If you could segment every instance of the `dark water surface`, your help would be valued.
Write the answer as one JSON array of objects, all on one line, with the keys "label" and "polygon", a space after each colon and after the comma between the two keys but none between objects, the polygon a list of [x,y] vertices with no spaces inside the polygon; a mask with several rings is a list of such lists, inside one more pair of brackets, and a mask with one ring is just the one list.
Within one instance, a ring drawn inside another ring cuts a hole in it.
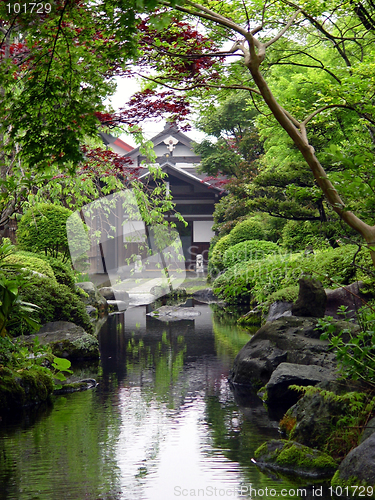
[{"label": "dark water surface", "polygon": [[100,332],[101,365],[82,369],[81,378],[94,375],[100,382],[96,389],[57,397],[53,406],[5,417],[0,424],[0,500],[84,500],[169,500],[181,498],[329,498],[310,487],[303,491],[296,483],[263,474],[251,461],[256,448],[267,439],[278,438],[277,421],[271,421],[257,396],[231,392],[227,379],[235,355],[249,339],[249,334],[237,328],[235,324],[214,314],[210,306],[189,302],[201,314],[193,319],[166,323],[147,315],[153,306],[131,308],[124,313],[110,316]]}]

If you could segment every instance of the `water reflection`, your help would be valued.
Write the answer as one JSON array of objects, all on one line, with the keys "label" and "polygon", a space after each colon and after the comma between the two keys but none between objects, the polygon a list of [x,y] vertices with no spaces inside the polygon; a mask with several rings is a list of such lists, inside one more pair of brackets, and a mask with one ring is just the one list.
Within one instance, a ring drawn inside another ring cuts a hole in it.
[{"label": "water reflection", "polygon": [[[294,488],[292,483],[263,475],[250,461],[255,449],[268,438],[277,436],[277,423],[270,420],[264,407],[256,396],[231,390],[226,380],[234,357],[249,338],[249,334],[237,328],[234,322],[212,311],[208,305],[187,303],[201,313],[193,319],[165,322],[149,315],[153,306],[138,307],[110,316],[100,334],[101,364],[98,374],[101,383],[96,390],[57,398],[54,407],[40,412],[38,416],[22,423],[3,420],[0,432],[0,499],[9,500],[49,499],[130,500],[171,500],[179,497],[248,498],[249,485],[258,488]],[[286,494],[287,499],[296,496]]]}]

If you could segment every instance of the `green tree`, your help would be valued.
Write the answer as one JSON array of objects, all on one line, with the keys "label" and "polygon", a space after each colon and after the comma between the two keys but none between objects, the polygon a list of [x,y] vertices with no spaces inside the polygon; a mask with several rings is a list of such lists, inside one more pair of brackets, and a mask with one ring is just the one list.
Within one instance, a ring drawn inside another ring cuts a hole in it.
[{"label": "green tree", "polygon": [[[183,35],[171,45],[161,31],[151,47],[142,48],[153,68],[152,85],[167,85],[181,92],[193,93],[201,99],[211,98],[212,89],[247,90],[259,110],[267,116],[270,126],[281,125],[285,142],[297,152],[297,158],[310,168],[316,183],[335,212],[353,229],[362,236],[370,247],[375,240],[375,226],[357,211],[358,196],[367,191],[373,197],[371,177],[365,186],[362,179],[367,168],[374,165],[374,131],[375,117],[373,101],[375,67],[373,63],[375,33],[372,23],[373,13],[371,5],[366,3],[362,6],[367,15],[367,22],[350,1],[338,2],[334,0],[328,2],[308,1],[300,5],[296,2],[284,1],[269,5],[261,2],[244,3],[240,1],[205,1],[200,4],[187,0],[175,6],[165,0],[160,5],[175,25],[185,20],[198,19],[204,27],[205,42],[192,50]],[[339,128],[345,115],[344,129],[349,141],[342,141],[324,155],[320,161],[314,146],[314,131],[316,127]],[[280,86],[275,84],[278,77],[277,70],[283,64],[298,70],[293,79],[296,88],[304,88],[300,94],[284,92]],[[323,166],[327,160],[331,165],[339,162],[351,164],[351,171],[342,171],[343,176],[330,177]],[[179,76],[167,65],[171,60],[183,62],[185,69]],[[311,70],[323,76],[308,83]],[[365,154],[357,155],[362,144],[368,145]],[[343,199],[348,191],[353,198],[345,203]],[[227,62],[234,54],[239,57],[234,63]],[[324,51],[324,58],[316,48],[318,44]],[[350,143],[350,138],[356,138],[354,148]],[[370,253],[375,265],[375,252]],[[196,61],[205,61],[205,65],[198,65]],[[234,45],[227,49],[229,41]],[[306,93],[310,99],[303,98]],[[347,181],[353,179],[352,185]]]},{"label": "green tree", "polygon": [[0,61],[2,69],[0,73],[0,225],[4,224],[12,215],[37,188],[51,182],[60,173],[73,173],[85,158],[82,146],[89,138],[97,137],[99,118],[105,110],[103,101],[115,91],[114,76],[127,73],[127,66],[136,56],[136,11],[143,12],[156,6],[155,0],[102,0],[95,2],[84,0],[58,0],[41,4],[25,3],[0,1]]}]

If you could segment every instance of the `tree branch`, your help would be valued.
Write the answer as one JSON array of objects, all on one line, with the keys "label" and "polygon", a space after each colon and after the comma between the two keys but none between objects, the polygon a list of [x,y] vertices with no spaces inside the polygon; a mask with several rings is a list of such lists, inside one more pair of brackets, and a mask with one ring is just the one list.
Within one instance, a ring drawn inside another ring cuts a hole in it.
[{"label": "tree branch", "polygon": [[294,22],[297,17],[302,11],[302,9],[299,9],[295,11],[295,12],[291,17],[283,29],[272,39],[270,41],[265,43],[265,48],[267,48],[273,44],[281,38],[291,26]]},{"label": "tree branch", "polygon": [[184,92],[184,91],[191,90],[198,88],[212,88],[221,89],[242,90],[246,90],[257,95],[261,95],[259,90],[243,85],[217,85],[208,83],[200,84],[196,84],[189,87],[180,88],[169,85],[155,78],[149,77],[138,72],[134,72],[135,75],[139,76],[144,79],[173,90]]},{"label": "tree branch", "polygon": [[349,109],[353,111],[357,111],[353,107],[346,105],[336,104],[332,104],[334,105],[327,105],[323,107],[316,110],[301,122],[301,125],[306,126],[308,122],[318,114],[326,110],[327,109],[338,108],[342,108]]}]

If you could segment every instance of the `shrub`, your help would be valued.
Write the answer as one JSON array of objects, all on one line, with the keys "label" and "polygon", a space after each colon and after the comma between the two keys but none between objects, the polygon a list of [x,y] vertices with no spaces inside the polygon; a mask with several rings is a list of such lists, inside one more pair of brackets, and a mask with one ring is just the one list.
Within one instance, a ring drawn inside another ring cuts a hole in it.
[{"label": "shrub", "polygon": [[40,254],[38,254],[38,258],[43,260],[50,265],[52,269],[57,282],[64,285],[68,286],[73,291],[75,291],[75,280],[74,273],[71,266],[72,265],[68,262],[63,263],[60,259]]},{"label": "shrub", "polygon": [[[251,299],[255,302],[259,303],[268,299],[269,295],[283,288],[297,285],[299,277],[303,274],[311,275],[320,280],[325,287],[333,287],[337,284],[346,285],[355,279],[357,269],[351,265],[357,247],[352,244],[342,247],[321,252],[306,257],[302,254],[275,255],[267,257],[263,260],[236,264],[216,279],[213,285],[214,293],[228,302],[247,302]],[[367,267],[371,267],[369,252],[361,250],[358,261],[366,263]],[[319,270],[319,274],[315,271]]]},{"label": "shrub", "polygon": [[61,206],[45,203],[40,203],[29,209],[22,217],[18,225],[17,236],[17,240],[19,249],[33,252],[38,252],[42,251],[47,255],[54,257],[61,255],[64,261],[69,258],[69,249],[66,224],[69,218],[71,225],[71,234],[74,235],[74,241],[79,245],[81,241],[86,241],[86,234],[84,228],[77,215],[77,220],[69,217],[73,214],[69,209]]},{"label": "shrub", "polygon": [[[84,328],[86,332],[93,333],[93,328],[85,306],[77,294],[72,291],[68,286],[61,284],[55,282],[49,278],[40,277],[35,275],[27,275],[27,286],[21,289],[20,293],[22,300],[35,304],[40,307],[34,314],[34,318],[42,324],[54,321],[67,321],[72,322]],[[31,332],[23,330],[21,326],[17,325],[12,328],[10,332],[13,336]]]},{"label": "shrub", "polygon": [[262,240],[266,239],[266,234],[261,223],[253,218],[249,218],[239,223],[233,228],[229,234],[231,246],[233,246],[241,242],[248,240]]},{"label": "shrub", "polygon": [[34,271],[49,277],[53,280],[55,280],[54,272],[50,264],[42,259],[37,255],[30,252],[25,252],[21,251],[8,256],[4,262],[12,264],[16,264],[20,265],[24,269]]},{"label": "shrub", "polygon": [[230,244],[230,235],[226,235],[217,242],[212,252],[211,258],[209,262],[209,272],[212,274],[216,274],[220,271],[224,269],[223,258],[225,251],[229,248]]},{"label": "shrub", "polygon": [[309,244],[316,248],[328,247],[328,243],[326,237],[320,232],[321,224],[318,222],[303,221],[305,222],[289,220],[285,225],[282,231],[282,239],[281,244],[283,247],[292,251],[297,251],[304,250]]},{"label": "shrub", "polygon": [[261,240],[247,240],[230,247],[225,252],[223,258],[223,264],[226,269],[240,262],[259,260],[263,259],[265,256],[279,253],[280,249],[278,245],[272,242]]}]

